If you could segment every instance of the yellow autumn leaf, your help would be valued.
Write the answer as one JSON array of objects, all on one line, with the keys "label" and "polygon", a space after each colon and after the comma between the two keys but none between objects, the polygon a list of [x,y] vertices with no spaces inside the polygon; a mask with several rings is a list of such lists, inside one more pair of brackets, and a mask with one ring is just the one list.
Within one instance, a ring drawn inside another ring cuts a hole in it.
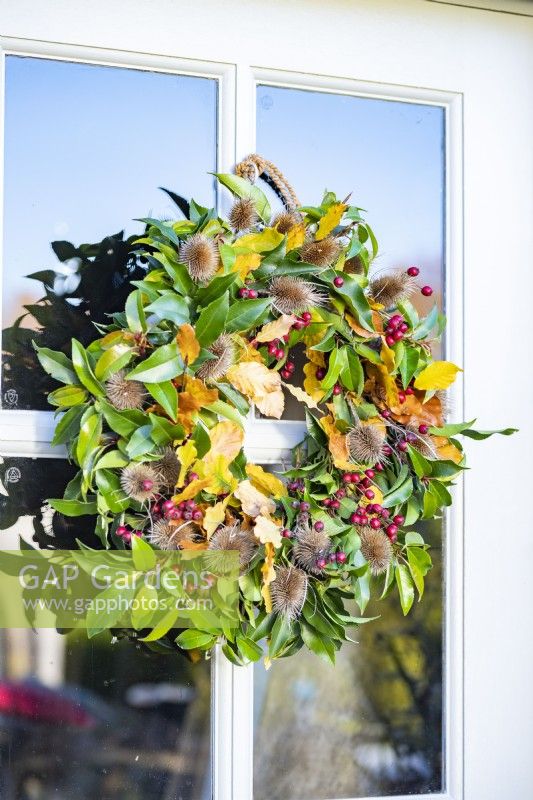
[{"label": "yellow autumn leaf", "polygon": [[242,280],[245,280],[249,272],[258,268],[261,262],[261,256],[257,253],[238,253],[231,271],[238,272]]},{"label": "yellow autumn leaf", "polygon": [[275,320],[263,326],[255,338],[259,342],[269,342],[276,339],[280,339],[289,332],[297,318],[295,315],[287,315],[283,314]]},{"label": "yellow autumn leaf", "polygon": [[234,245],[235,248],[245,248],[255,253],[260,253],[270,251],[276,248],[284,238],[282,234],[274,228],[266,228],[259,233],[250,233],[239,238]]},{"label": "yellow autumn leaf", "polygon": [[191,364],[197,359],[200,353],[201,346],[196,337],[193,327],[189,324],[182,324],[179,327],[176,339],[181,356],[186,363]]},{"label": "yellow autumn leaf", "polygon": [[181,464],[179,476],[176,486],[180,489],[184,484],[187,473],[190,467],[196,458],[197,452],[194,441],[190,439],[183,445],[177,449],[176,453],[177,457]]},{"label": "yellow autumn leaf", "polygon": [[324,353],[307,347],[306,356],[311,363],[319,367],[325,367],[326,365],[325,357]]},{"label": "yellow autumn leaf", "polygon": [[299,247],[305,242],[306,231],[304,223],[299,223],[289,229],[287,236],[286,251],[288,252]]},{"label": "yellow autumn leaf", "polygon": [[244,439],[244,432],[240,426],[233,422],[229,421],[223,421],[216,424],[209,432],[209,436],[211,443],[210,449],[204,457],[204,461],[208,463],[214,460],[222,453],[230,464],[236,458],[242,447]]},{"label": "yellow autumn leaf", "polygon": [[172,500],[176,503],[193,498],[201,491],[207,487],[211,479],[207,478],[205,479],[200,479],[190,482],[183,490],[183,491],[173,496]]},{"label": "yellow autumn leaf", "polygon": [[256,517],[262,514],[271,514],[275,511],[276,505],[272,499],[256,489],[252,484],[250,480],[247,479],[239,483],[234,495],[241,503],[242,511],[249,516]]},{"label": "yellow autumn leaf", "polygon": [[307,392],[296,386],[286,383],[282,384],[298,401],[302,402],[310,408],[317,409],[319,408],[315,400]]},{"label": "yellow autumn leaf", "polygon": [[270,473],[266,472],[261,466],[253,464],[246,464],[246,472],[253,486],[259,491],[265,494],[273,497],[277,499],[287,495],[287,491],[283,482],[278,478]]},{"label": "yellow autumn leaf", "polygon": [[339,223],[347,207],[344,203],[334,203],[328,210],[319,222],[315,239],[319,241],[327,237],[331,232]]},{"label": "yellow autumn leaf", "polygon": [[389,373],[393,372],[395,368],[395,354],[394,350],[387,345],[383,340],[380,355],[381,359],[386,368]]},{"label": "yellow autumn leaf", "polygon": [[202,523],[204,529],[206,532],[208,540],[217,528],[224,522],[226,509],[230,498],[228,497],[223,500],[205,509],[204,515]]},{"label": "yellow autumn leaf", "polygon": [[347,437],[339,432],[335,426],[334,418],[330,415],[326,415],[319,421],[328,438],[328,447],[333,459],[334,465],[339,469],[349,469],[354,467],[353,463],[351,462],[347,443]]},{"label": "yellow autumn leaf", "polygon": [[316,366],[312,363],[305,363],[303,370],[305,377],[303,384],[306,392],[315,402],[320,402],[324,395],[324,391],[321,387],[320,382],[316,377]]},{"label": "yellow autumn leaf", "polygon": [[267,543],[265,546],[265,560],[261,568],[261,571],[263,578],[261,593],[265,603],[265,608],[268,614],[272,612],[272,602],[270,590],[270,585],[275,579],[276,575],[274,567],[275,550],[272,543]]},{"label": "yellow autumn leaf", "polygon": [[279,373],[268,369],[264,364],[256,362],[241,362],[227,370],[226,379],[238,390],[255,403],[260,412],[267,416],[279,419],[283,413],[284,405],[284,398],[281,386],[281,379]]},{"label": "yellow autumn leaf", "polygon": [[445,437],[433,436],[432,440],[436,448],[436,455],[439,460],[450,460],[458,464],[462,462],[464,458],[464,454],[452,443],[448,441]]},{"label": "yellow autumn leaf", "polygon": [[282,542],[280,525],[278,525],[270,519],[260,514],[255,521],[254,533],[261,543],[264,544],[270,543],[276,548],[280,547]]},{"label": "yellow autumn leaf", "polygon": [[384,498],[383,493],[377,485],[372,485],[371,489],[374,493],[374,498],[370,499],[366,498],[363,494],[359,499],[358,502],[364,506],[371,504],[382,504]]},{"label": "yellow autumn leaf", "polygon": [[442,390],[447,388],[454,382],[457,372],[463,371],[460,368],[451,362],[443,361],[435,361],[427,366],[417,377],[414,383],[415,388],[422,390]]},{"label": "yellow autumn leaf", "polygon": [[199,410],[209,405],[218,399],[218,389],[210,389],[199,379],[187,376],[183,379],[184,387],[179,393],[178,420],[183,426],[188,434],[191,432]]},{"label": "yellow autumn leaf", "polygon": [[232,493],[238,484],[237,480],[232,474],[229,468],[229,461],[224,455],[220,453],[213,459],[209,461],[204,458],[197,460],[194,465],[194,471],[199,475],[200,479],[208,481],[205,487],[207,492],[217,495],[222,493],[227,494]]}]

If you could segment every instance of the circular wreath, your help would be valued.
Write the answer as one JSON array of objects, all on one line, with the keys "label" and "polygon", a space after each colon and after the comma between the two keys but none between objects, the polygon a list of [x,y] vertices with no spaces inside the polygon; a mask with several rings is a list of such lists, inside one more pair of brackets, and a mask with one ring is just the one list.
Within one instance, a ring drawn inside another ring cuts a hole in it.
[{"label": "circular wreath", "polygon": [[[239,625],[220,636],[207,628],[191,633],[159,629],[160,643],[186,650],[209,650],[221,638],[224,652],[235,663],[292,655],[304,646],[332,663],[350,628],[367,621],[363,616],[369,598],[397,590],[404,614],[422,594],[431,559],[416,522],[437,517],[452,501],[450,486],[466,465],[458,434],[481,440],[491,433],[472,430],[471,423],[445,423],[446,392],[460,368],[431,355],[446,323],[436,304],[426,317],[420,317],[410,299],[416,291],[430,297],[432,288],[418,285],[419,267],[371,273],[379,245],[360,208],[326,191],[320,206],[300,206],[290,184],[271,163],[254,155],[237,166],[237,174],[218,174],[216,179],[236,197],[227,219],[191,200],[188,219],[173,222],[145,218],[146,234],[135,243],[150,268],[142,280],[135,280],[122,312],[116,313],[87,348],[72,339],[72,356],[37,347],[43,369],[64,385],[49,394],[49,402],[60,411],[53,444],[64,444],[80,471],[61,498],[48,501],[57,512],[70,516],[96,514],[95,530],[104,548],[127,548],[139,539],[159,550],[238,551],[239,567]],[[245,421],[252,405],[264,416],[281,419],[286,391],[305,407],[307,436],[294,450],[292,466],[278,476],[245,459]],[[262,174],[284,200],[285,210],[272,218],[266,195],[253,183]],[[299,352],[305,361],[301,386],[294,354]]]}]

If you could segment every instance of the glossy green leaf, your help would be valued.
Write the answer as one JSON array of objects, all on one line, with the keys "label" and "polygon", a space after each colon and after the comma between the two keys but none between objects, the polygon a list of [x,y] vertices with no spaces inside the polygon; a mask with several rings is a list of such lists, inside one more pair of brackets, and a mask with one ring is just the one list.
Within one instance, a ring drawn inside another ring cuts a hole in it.
[{"label": "glossy green leaf", "polygon": [[214,645],[216,641],[216,637],[213,634],[198,630],[188,629],[179,634],[175,641],[178,646],[185,650],[200,649],[204,650],[208,649]]},{"label": "glossy green leaf", "polygon": [[184,298],[172,291],[168,291],[161,295],[156,300],[146,307],[146,311],[151,314],[155,314],[160,320],[167,320],[172,322],[176,325],[180,325],[189,322],[189,307]]},{"label": "glossy green leaf", "polygon": [[88,355],[82,344],[75,339],[72,339],[72,362],[77,376],[79,380],[91,393],[97,397],[103,397],[105,393],[103,386],[97,379],[95,375]]},{"label": "glossy green leaf", "polygon": [[195,332],[198,342],[204,347],[208,347],[225,329],[229,308],[229,292],[225,291],[222,295],[214,300],[202,310],[195,326]]},{"label": "glossy green leaf", "polygon": [[177,421],[178,409],[178,397],[176,389],[171,381],[163,381],[159,383],[144,383],[147,390],[173,421]]},{"label": "glossy green leaf", "polygon": [[93,515],[97,513],[97,508],[96,501],[87,501],[56,499],[49,499],[48,502],[56,511],[67,516],[72,516]]},{"label": "glossy green leaf", "polygon": [[219,182],[228,188],[232,193],[241,198],[249,197],[253,203],[257,213],[263,222],[267,223],[270,221],[271,213],[270,206],[265,194],[256,186],[243,178],[232,174],[215,174]]},{"label": "glossy green leaf", "polygon": [[70,384],[78,384],[78,379],[71,360],[63,353],[59,351],[54,351],[45,347],[39,347],[34,343],[33,345],[36,351],[39,362],[45,371],[53,378],[61,383]]},{"label": "glossy green leaf", "polygon": [[74,386],[69,386],[61,387],[54,391],[49,393],[48,398],[49,403],[59,408],[67,408],[80,405],[86,401],[88,394],[86,390],[80,386]]},{"label": "glossy green leaf", "polygon": [[406,615],[412,606],[414,599],[414,588],[409,569],[403,564],[398,564],[395,569],[395,577],[400,599],[403,614]]},{"label": "glossy green leaf", "polygon": [[131,539],[131,548],[133,561],[135,569],[144,572],[154,569],[157,562],[156,554],[152,547],[143,539],[141,537],[134,535]]},{"label": "glossy green leaf", "polygon": [[259,325],[269,309],[271,305],[271,297],[246,300],[240,300],[232,305],[227,316],[227,323],[226,328],[228,332],[235,332],[247,330],[254,325]]},{"label": "glossy green leaf", "polygon": [[159,347],[146,359],[139,364],[127,375],[127,379],[141,381],[145,383],[158,383],[170,380],[183,372],[184,366],[176,341]]}]

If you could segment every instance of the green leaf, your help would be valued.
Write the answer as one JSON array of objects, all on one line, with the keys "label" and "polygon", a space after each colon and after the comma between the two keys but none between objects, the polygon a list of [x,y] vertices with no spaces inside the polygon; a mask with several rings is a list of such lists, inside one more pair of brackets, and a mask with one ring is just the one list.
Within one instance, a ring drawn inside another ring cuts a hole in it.
[{"label": "green leaf", "polygon": [[248,637],[238,634],[236,637],[236,644],[239,650],[246,659],[253,662],[257,661],[263,656],[263,651],[261,647]]},{"label": "green leaf", "polygon": [[138,630],[147,627],[154,614],[154,610],[158,600],[158,592],[154,587],[148,584],[144,584],[139,590],[135,598],[135,602],[131,611],[131,621],[134,629]]},{"label": "green leaf", "polygon": [[139,536],[135,535],[131,537],[131,544],[132,556],[135,569],[143,572],[154,569],[157,561],[155,552],[149,544]]},{"label": "green leaf", "polygon": [[[195,298],[198,304],[204,307],[208,305],[221,296],[229,289],[238,277],[238,273],[232,271],[232,273],[214,278],[206,287],[199,288],[196,293]],[[233,254],[234,254],[233,248],[229,248]]]},{"label": "green leaf", "polygon": [[164,418],[150,412],[149,417],[151,424],[151,438],[159,446],[165,445],[174,440],[184,438],[185,434],[183,427],[178,423],[175,424]]},{"label": "green leaf", "polygon": [[220,183],[227,187],[232,193],[241,198],[249,197],[252,201],[256,211],[263,222],[268,223],[271,216],[271,211],[269,203],[264,193],[257,187],[241,177],[231,174],[220,174],[214,173]]},{"label": "green leaf", "polygon": [[127,298],[125,305],[125,314],[129,329],[134,333],[138,333],[145,332],[147,329],[146,319],[144,309],[142,303],[142,293],[136,288]]},{"label": "green leaf", "polygon": [[[330,269],[321,273],[320,276],[328,285],[329,292],[333,291],[346,300],[351,312],[354,314],[361,326],[373,333],[374,331],[372,316],[372,310],[357,278],[344,272],[338,273]],[[342,287],[333,287],[333,281],[338,275],[342,277],[344,281]]]},{"label": "green leaf", "polygon": [[146,359],[137,366],[126,376],[129,381],[133,379],[147,383],[158,383],[170,380],[183,372],[184,366],[176,341],[159,347]]},{"label": "green leaf", "polygon": [[294,634],[291,622],[286,617],[279,615],[276,619],[272,628],[269,649],[269,656],[274,659]]},{"label": "green leaf", "polygon": [[125,448],[126,452],[131,460],[152,451],[154,444],[151,438],[152,429],[150,425],[146,424],[135,430]]},{"label": "green leaf", "polygon": [[58,389],[48,394],[48,402],[52,405],[62,408],[67,408],[80,405],[86,401],[88,395],[86,390],[83,387],[70,385],[58,388]]},{"label": "green leaf", "polygon": [[173,421],[177,421],[178,409],[178,397],[176,389],[171,381],[164,381],[159,383],[144,383],[147,390]]},{"label": "green leaf", "polygon": [[149,634],[140,641],[153,642],[165,636],[174,626],[179,617],[180,613],[178,610],[171,608],[155,626]]},{"label": "green leaf", "polygon": [[343,384],[349,390],[355,391],[357,395],[361,395],[363,390],[364,382],[364,372],[360,361],[356,353],[350,348],[344,348],[346,351],[346,366],[342,369],[340,377]]},{"label": "green leaf", "polygon": [[94,373],[87,353],[83,345],[75,339],[72,339],[72,362],[77,376],[79,380],[91,393],[97,397],[101,397],[105,396],[105,392],[103,386],[97,379]]},{"label": "green leaf", "polygon": [[95,470],[106,469],[119,469],[126,466],[129,462],[122,452],[118,450],[111,450],[104,454],[98,461],[95,466]]},{"label": "green leaf", "polygon": [[204,347],[210,346],[223,331],[225,327],[229,309],[229,291],[225,291],[224,294],[214,300],[202,310],[195,326],[195,332],[198,342]]},{"label": "green leaf", "polygon": [[207,410],[232,421],[241,427],[244,427],[244,420],[240,413],[232,406],[219,399],[211,404],[206,406]]},{"label": "green leaf", "polygon": [[172,291],[167,291],[156,300],[146,307],[146,311],[154,314],[161,320],[168,320],[172,322],[176,325],[180,325],[189,322],[189,307],[184,298]]},{"label": "green leaf", "polygon": [[40,348],[39,346],[33,343],[39,361],[44,370],[53,378],[58,381],[65,384],[77,384],[78,380],[71,360],[63,353],[59,351],[54,351],[45,347]]},{"label": "green leaf", "polygon": [[246,300],[240,300],[232,305],[227,316],[227,321],[226,328],[228,332],[235,332],[247,330],[253,325],[259,325],[271,304],[271,297]]},{"label": "green leaf", "polygon": [[56,511],[67,516],[93,515],[97,513],[97,506],[96,501],[85,502],[77,500],[49,499],[48,502]]},{"label": "green leaf", "polygon": [[95,375],[98,380],[105,381],[113,373],[125,367],[133,357],[135,351],[130,346],[124,343],[118,343],[102,353],[95,366]]},{"label": "green leaf", "polygon": [[65,413],[61,415],[60,419],[55,428],[54,435],[51,444],[55,446],[66,443],[75,438],[78,434],[80,425],[80,421],[85,411],[84,406],[76,406],[71,408]]},{"label": "green leaf", "polygon": [[201,649],[203,650],[208,649],[214,645],[217,637],[210,633],[192,629],[188,629],[178,635],[175,641],[183,650]]},{"label": "green leaf", "polygon": [[410,446],[408,448],[408,453],[414,470],[418,477],[423,477],[430,476],[432,472],[432,467],[431,463],[414,448]]},{"label": "green leaf", "polygon": [[405,565],[401,564],[396,566],[395,571],[395,578],[399,593],[401,606],[404,616],[409,612],[414,600],[414,589],[408,568]]},{"label": "green leaf", "polygon": [[308,648],[312,652],[328,663],[335,664],[335,649],[332,641],[323,635],[319,635],[309,624],[301,620],[301,633],[304,643]]},{"label": "green leaf", "polygon": [[436,325],[438,320],[439,312],[437,305],[434,305],[429,313],[414,329],[411,335],[414,340],[419,340],[428,336]]},{"label": "green leaf", "polygon": [[418,366],[419,360],[419,352],[416,348],[405,346],[403,357],[399,365],[399,369],[402,381],[403,388],[407,388]]},{"label": "green leaf", "polygon": [[325,393],[331,390],[336,383],[342,370],[348,370],[347,351],[345,347],[332,351],[329,359],[328,370],[325,376],[321,382],[321,386]]},{"label": "green leaf", "polygon": [[111,404],[104,400],[99,400],[97,406],[101,411],[107,423],[111,429],[122,436],[130,436],[135,430],[148,422],[148,418],[142,411],[133,409],[129,410],[119,411],[112,406]]},{"label": "green leaf", "polygon": [[407,475],[401,484],[385,495],[382,504],[386,508],[390,508],[406,501],[411,495],[413,491],[413,485],[411,477]]},{"label": "green leaf", "polygon": [[215,383],[216,387],[222,395],[234,405],[241,415],[246,417],[249,412],[249,404],[245,398],[232,386],[226,383]]},{"label": "green leaf", "polygon": [[87,410],[82,420],[76,448],[76,457],[80,466],[84,466],[87,460],[92,461],[101,437],[102,431],[102,416],[94,411],[92,407]]}]

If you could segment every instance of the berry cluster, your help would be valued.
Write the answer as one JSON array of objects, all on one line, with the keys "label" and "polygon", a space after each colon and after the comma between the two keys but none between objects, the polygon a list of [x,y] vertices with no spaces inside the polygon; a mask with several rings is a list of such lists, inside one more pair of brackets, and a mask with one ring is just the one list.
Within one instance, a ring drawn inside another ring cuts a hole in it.
[{"label": "berry cluster", "polygon": [[385,340],[388,346],[391,347],[397,342],[401,341],[409,330],[409,326],[401,314],[394,314],[389,321],[385,333]]},{"label": "berry cluster", "polygon": [[245,287],[241,287],[238,292],[238,296],[242,299],[255,299],[258,297],[258,293],[256,290]]}]

